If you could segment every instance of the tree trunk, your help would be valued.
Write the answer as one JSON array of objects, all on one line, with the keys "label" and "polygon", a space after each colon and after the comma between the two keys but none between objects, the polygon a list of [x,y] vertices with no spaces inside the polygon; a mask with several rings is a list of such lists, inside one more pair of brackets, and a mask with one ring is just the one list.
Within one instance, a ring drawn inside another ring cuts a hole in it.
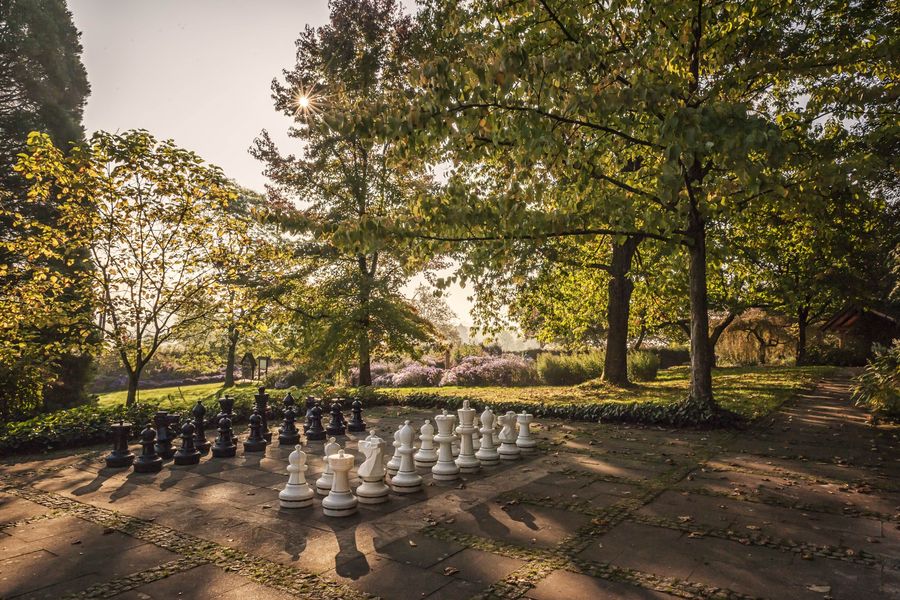
[{"label": "tree trunk", "polygon": [[359,386],[372,386],[369,335],[367,330],[361,332],[360,336],[359,351]]},{"label": "tree trunk", "polygon": [[140,373],[137,369],[128,373],[128,385],[126,401],[126,407],[132,407],[136,402],[136,394],[138,389]]},{"label": "tree trunk", "polygon": [[767,343],[763,340],[758,340],[758,355],[757,359],[759,365],[765,365],[767,360]]},{"label": "tree trunk", "polygon": [[713,396],[711,371],[713,364],[713,355],[709,337],[709,320],[708,313],[705,223],[696,206],[692,204],[690,212],[690,224],[687,232],[691,243],[688,248],[690,261],[689,266],[689,293],[691,318],[690,331],[691,366],[690,389],[690,401],[697,406],[713,410],[717,409]]},{"label": "tree trunk", "polygon": [[233,387],[235,384],[234,377],[234,373],[236,357],[236,350],[239,337],[239,333],[234,325],[229,325],[228,330],[228,341],[229,343],[227,353],[224,387]]},{"label": "tree trunk", "polygon": [[807,330],[809,323],[809,309],[804,307],[798,310],[798,339],[796,347],[796,351],[795,362],[797,366],[802,366],[806,364],[807,360],[806,346],[807,336]]},{"label": "tree trunk", "polygon": [[712,356],[712,362],[711,366],[714,367],[717,365],[717,360],[716,347],[719,340],[724,332],[731,324],[737,316],[737,313],[733,311],[729,311],[728,315],[718,324],[714,327],[709,340],[710,349]]},{"label": "tree trunk", "polygon": [[629,384],[627,369],[627,344],[630,301],[634,285],[628,275],[640,238],[630,237],[622,244],[613,244],[608,291],[607,317],[608,329],[603,375],[604,380],[615,385],[624,386]]}]

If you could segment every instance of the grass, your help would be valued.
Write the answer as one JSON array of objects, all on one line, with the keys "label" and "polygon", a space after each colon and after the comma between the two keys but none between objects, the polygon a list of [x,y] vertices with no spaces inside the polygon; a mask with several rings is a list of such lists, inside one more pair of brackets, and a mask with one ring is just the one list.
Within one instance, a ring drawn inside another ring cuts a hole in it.
[{"label": "grass", "polygon": [[[188,386],[180,386],[159,388],[146,390],[139,390],[137,398],[139,402],[151,404],[159,404],[161,408],[170,410],[181,409],[192,405],[198,400],[208,400],[226,389],[221,383],[207,383]],[[127,390],[123,390],[99,395],[99,406],[104,407],[124,404],[127,396]],[[230,390],[248,389],[254,387],[253,384],[241,384]]]},{"label": "grass", "polygon": [[[384,393],[401,397],[413,393],[427,393],[452,396],[464,396],[485,402],[542,402],[546,404],[571,404],[605,402],[622,403],[644,402],[673,403],[688,396],[689,372],[688,367],[673,367],[660,371],[656,381],[638,383],[628,388],[619,388],[594,380],[574,386],[537,386],[516,388],[504,387],[459,387],[382,389]],[[735,367],[713,369],[714,395],[720,405],[751,420],[769,413],[802,388],[834,373],[835,367]]]},{"label": "grass", "polygon": [[[689,383],[688,367],[673,367],[660,371],[656,380],[637,384],[628,388],[617,388],[596,380],[574,386],[484,387],[460,387],[378,388],[379,392],[401,399],[410,394],[421,393],[463,397],[482,402],[520,402],[556,404],[652,402],[662,404],[674,403],[686,397]],[[793,367],[770,366],[717,368],[713,373],[715,396],[720,405],[751,420],[769,413],[777,408],[800,389],[834,373],[835,367]],[[142,402],[157,403],[164,409],[182,410],[191,406],[199,399],[204,400],[212,398],[225,389],[221,384],[213,383],[190,386],[163,388],[141,391],[139,397]],[[100,406],[109,406],[125,403],[126,391],[119,391],[100,395]],[[254,384],[243,384],[229,390],[233,392],[253,393]],[[301,398],[308,392],[314,394],[320,393],[322,388],[294,391],[295,398]],[[274,402],[280,401],[283,390],[270,390]]]}]

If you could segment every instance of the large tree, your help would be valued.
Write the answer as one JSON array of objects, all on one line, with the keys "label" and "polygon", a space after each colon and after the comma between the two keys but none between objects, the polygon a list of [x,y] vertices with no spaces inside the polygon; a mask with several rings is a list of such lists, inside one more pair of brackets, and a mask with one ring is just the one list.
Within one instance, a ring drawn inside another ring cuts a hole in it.
[{"label": "large tree", "polygon": [[[718,411],[712,392],[707,247],[710,224],[723,216],[780,201],[787,186],[799,185],[778,167],[792,150],[791,140],[807,129],[780,117],[794,107],[808,82],[835,72],[885,80],[885,73],[868,71],[867,61],[884,57],[892,33],[887,10],[873,1],[851,6],[827,2],[790,3],[762,0],[747,2],[673,1],[668,3],[493,0],[433,0],[428,11],[435,34],[429,60],[415,74],[419,87],[408,99],[398,128],[412,132],[411,153],[430,143],[445,149],[455,163],[444,198],[425,204],[415,228],[441,240],[503,240],[571,235],[635,234],[672,240],[684,246],[688,255],[691,350],[690,406],[706,414]],[[566,194],[546,193],[551,185],[566,184]]]},{"label": "large tree", "polygon": [[[18,348],[17,354],[0,359],[0,388],[25,392],[41,399],[44,407],[68,405],[81,399],[90,371],[89,340],[83,335],[89,328],[92,309],[78,276],[89,268],[84,250],[67,243],[66,252],[44,244],[51,232],[62,242],[74,234],[60,223],[60,206],[31,202],[26,197],[27,183],[12,170],[19,153],[25,150],[27,137],[32,130],[47,133],[60,147],[83,140],[82,110],[90,88],[82,62],[79,35],[63,0],[11,0],[0,3],[0,264],[7,266],[0,273],[0,296],[14,303],[25,290],[44,288],[47,294],[29,310],[20,313],[14,329],[16,337],[7,340]],[[11,323],[16,310],[2,310]],[[53,273],[52,290],[48,285],[47,271]]]},{"label": "large tree", "polygon": [[430,186],[430,179],[417,158],[398,159],[393,141],[378,139],[374,132],[383,116],[365,110],[374,102],[396,93],[405,83],[415,43],[413,24],[395,0],[336,0],[331,3],[331,22],[318,28],[307,27],[296,43],[296,62],[272,88],[277,109],[296,119],[288,134],[300,142],[301,154],[283,156],[265,131],[257,141],[252,153],[266,163],[266,173],[273,182],[270,192],[273,218],[293,235],[299,267],[284,279],[284,304],[295,312],[312,355],[333,366],[345,364],[349,355],[355,355],[361,385],[371,385],[370,363],[374,352],[388,348],[404,350],[431,336],[430,330],[399,290],[417,269],[404,248],[379,234],[382,225],[402,218],[413,197]]},{"label": "large tree", "polygon": [[215,280],[215,268],[212,261],[213,235],[222,224],[224,211],[237,193],[218,168],[206,165],[196,154],[176,147],[171,141],[159,142],[145,131],[137,130],[118,135],[95,133],[88,149],[65,153],[54,146],[48,136],[32,136],[28,154],[22,157],[17,169],[33,183],[29,196],[38,201],[65,202],[69,208],[65,222],[82,233],[94,267],[87,273],[100,312],[96,325],[107,343],[116,351],[128,376],[127,405],[134,404],[142,372],[160,347],[208,316],[212,305],[204,300]]}]

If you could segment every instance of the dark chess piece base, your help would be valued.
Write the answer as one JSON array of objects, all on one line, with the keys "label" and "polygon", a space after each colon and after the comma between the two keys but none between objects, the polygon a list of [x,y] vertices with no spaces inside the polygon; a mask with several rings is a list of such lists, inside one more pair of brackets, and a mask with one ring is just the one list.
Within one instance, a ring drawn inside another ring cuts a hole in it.
[{"label": "dark chess piece base", "polygon": [[135,459],[135,455],[129,451],[126,453],[120,453],[115,450],[105,457],[106,466],[110,468],[125,468],[133,465]]},{"label": "dark chess piece base", "polygon": [[232,458],[236,456],[236,446],[232,445],[226,446],[219,446],[213,445],[211,449],[212,457],[217,458]]},{"label": "dark chess piece base", "polygon": [[194,465],[199,464],[201,456],[200,452],[189,454],[181,454],[180,452],[176,452],[174,456],[174,464],[181,466]]},{"label": "dark chess piece base", "polygon": [[154,459],[146,460],[142,460],[139,458],[134,462],[133,469],[134,473],[157,473],[161,471],[162,467],[162,459],[157,455]]},{"label": "dark chess piece base", "polygon": [[243,442],[243,446],[244,452],[264,452],[268,444],[265,439],[256,441],[246,440]]},{"label": "dark chess piece base", "polygon": [[292,446],[296,445],[300,443],[300,437],[298,432],[295,432],[291,434],[280,433],[278,437],[279,445],[282,446]]}]

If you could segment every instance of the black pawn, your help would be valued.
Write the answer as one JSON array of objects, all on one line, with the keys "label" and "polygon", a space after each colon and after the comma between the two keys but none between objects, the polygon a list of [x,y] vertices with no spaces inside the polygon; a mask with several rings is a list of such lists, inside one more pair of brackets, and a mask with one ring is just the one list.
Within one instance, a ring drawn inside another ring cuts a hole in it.
[{"label": "black pawn", "polygon": [[308,427],[306,432],[307,440],[312,441],[320,441],[326,439],[326,432],[322,425],[322,410],[320,406],[316,405],[311,410],[311,415],[309,419]]},{"label": "black pawn", "polygon": [[284,418],[282,426],[279,430],[279,434],[278,438],[280,446],[293,446],[299,443],[300,437],[299,432],[295,424],[295,409],[292,401],[289,405],[285,399]]},{"label": "black pawn", "polygon": [[265,387],[258,387],[258,392],[255,396],[255,407],[261,418],[261,428],[262,434],[268,444],[272,440],[272,434],[268,425],[268,408],[269,394],[265,392]]},{"label": "black pawn", "polygon": [[249,420],[249,425],[250,433],[247,440],[243,441],[243,447],[245,452],[264,452],[268,443],[266,440],[262,431],[262,418],[255,409]]},{"label": "black pawn", "polygon": [[306,405],[305,422],[303,428],[305,433],[309,430],[311,422],[312,410],[317,404],[316,399],[311,396],[307,396],[306,401]]},{"label": "black pawn", "polygon": [[110,468],[123,468],[131,466],[134,462],[135,456],[128,448],[128,439],[131,429],[131,424],[121,420],[111,425],[114,437],[114,446],[112,452],[105,458],[106,466]]},{"label": "black pawn", "polygon": [[341,411],[341,404],[336,400],[331,406],[331,420],[326,431],[329,436],[345,435],[346,432],[343,415]]},{"label": "black pawn", "polygon": [[186,422],[181,429],[181,437],[182,443],[181,448],[174,454],[174,464],[179,465],[195,465],[199,463],[201,455],[200,451],[195,446],[194,440],[195,426],[190,422]]},{"label": "black pawn", "polygon": [[353,401],[351,409],[351,418],[347,426],[348,431],[353,432],[362,432],[366,431],[366,424],[362,418],[362,405],[361,400],[357,399]]},{"label": "black pawn", "polygon": [[156,438],[156,433],[149,422],[146,427],[141,433],[142,454],[135,460],[133,468],[135,473],[156,473],[161,471],[162,465],[162,459],[157,453],[155,448]]},{"label": "black pawn", "polygon": [[154,421],[156,428],[156,453],[163,459],[171,459],[175,452],[172,444],[173,440],[173,436],[169,427],[171,423],[171,416],[165,411],[157,411],[154,417]]},{"label": "black pawn", "polygon": [[206,409],[199,399],[192,411],[194,430],[194,447],[204,456],[208,454],[210,449],[211,444],[206,437],[205,432],[205,419]]},{"label": "black pawn", "polygon": [[211,448],[213,458],[228,458],[235,457],[236,453],[236,446],[231,425],[231,419],[224,415],[219,421],[218,434],[217,438]]}]

